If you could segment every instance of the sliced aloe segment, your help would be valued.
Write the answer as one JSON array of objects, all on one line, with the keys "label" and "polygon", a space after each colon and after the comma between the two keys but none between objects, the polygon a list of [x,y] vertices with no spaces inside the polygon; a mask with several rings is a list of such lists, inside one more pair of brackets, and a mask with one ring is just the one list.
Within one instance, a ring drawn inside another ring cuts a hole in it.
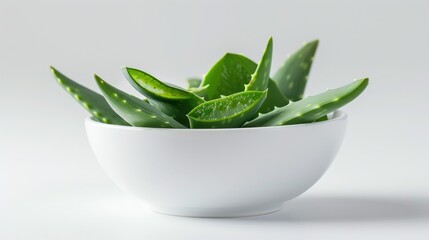
[{"label": "sliced aloe segment", "polygon": [[285,96],[293,101],[297,101],[302,99],[304,93],[308,78],[309,73],[312,65],[313,59],[317,49],[318,45],[318,40],[314,40],[307,43],[293,54],[286,60],[284,64],[276,73],[273,78],[282,92]]},{"label": "sliced aloe segment", "polygon": [[95,74],[95,79],[100,89],[108,102],[113,109],[129,123],[134,126],[143,127],[166,128],[184,128],[186,127],[175,120],[171,117],[165,114],[156,108],[145,101],[131,95],[116,88],[109,84]]},{"label": "sliced aloe segment", "polygon": [[196,107],[187,115],[189,119],[191,128],[229,128],[240,127],[256,113],[262,104],[266,97],[266,91],[248,91],[234,94],[224,97],[206,102]]},{"label": "sliced aloe segment", "polygon": [[204,102],[202,98],[192,92],[167,84],[144,72],[140,70],[132,68],[124,68],[124,74],[132,86],[137,90],[148,98],[150,103],[166,114],[171,116],[184,125],[188,125],[188,121],[186,114],[195,107]]},{"label": "sliced aloe segment", "polygon": [[88,111],[95,120],[101,122],[119,125],[129,125],[126,121],[121,118],[109,105],[103,96],[83,86],[72,80],[57,70],[53,67],[50,67],[51,71],[58,82],[74,99]]},{"label": "sliced aloe segment", "polygon": [[271,64],[272,60],[273,44],[272,38],[270,38],[267,45],[262,58],[257,67],[250,81],[245,87],[245,91],[253,90],[254,91],[264,91],[267,89],[270,78],[269,73],[270,75]]},{"label": "sliced aloe segment", "polygon": [[357,80],[352,83],[342,87],[324,92],[315,96],[311,96],[299,101],[290,103],[286,106],[276,109],[268,113],[259,115],[260,116],[244,125],[246,127],[273,126],[280,125],[284,125],[304,123],[311,123],[336,110],[345,105],[353,100],[363,92],[367,86],[369,80],[366,78],[364,79]]}]

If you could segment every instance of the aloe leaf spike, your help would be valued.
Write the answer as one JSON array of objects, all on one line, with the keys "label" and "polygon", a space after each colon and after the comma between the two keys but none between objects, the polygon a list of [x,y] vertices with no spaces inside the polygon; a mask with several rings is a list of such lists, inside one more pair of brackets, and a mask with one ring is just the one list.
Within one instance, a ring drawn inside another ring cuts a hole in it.
[{"label": "aloe leaf spike", "polygon": [[189,119],[191,128],[229,128],[240,127],[254,115],[262,104],[266,97],[267,93],[266,91],[247,91],[234,94],[206,102],[196,107],[187,115]]},{"label": "aloe leaf spike", "polygon": [[58,82],[74,99],[88,111],[95,120],[106,123],[120,125],[129,125],[126,121],[121,118],[109,105],[103,96],[83,86],[72,80],[51,66],[51,71]]},{"label": "aloe leaf spike", "polygon": [[288,104],[289,105],[279,108],[277,108],[270,112],[265,114],[262,114],[258,117],[246,123],[244,126],[245,127],[273,126],[306,123],[311,123],[336,110],[352,101],[364,91],[368,84],[368,78],[357,80],[350,84],[336,89],[330,90],[320,94],[308,97],[302,100]]},{"label": "aloe leaf spike", "polygon": [[268,42],[262,58],[257,66],[256,70],[255,71],[252,75],[252,77],[249,83],[245,85],[245,91],[253,90],[256,91],[263,91],[267,89],[269,82],[270,78],[269,73],[270,75],[271,61],[272,63],[273,42],[271,37]]},{"label": "aloe leaf spike", "polygon": [[279,88],[286,97],[293,101],[297,101],[302,99],[303,97],[308,78],[309,73],[312,65],[313,59],[317,49],[318,45],[318,40],[314,40],[307,43],[288,58],[285,62],[283,66],[281,66],[274,76],[273,79],[277,84]]},{"label": "aloe leaf spike", "polygon": [[133,96],[114,87],[103,80],[99,76],[95,75],[95,79],[100,89],[108,102],[115,111],[120,115],[129,123],[134,126],[143,127],[168,128],[184,128],[186,127],[175,120],[171,117],[163,113],[159,110],[145,101]]},{"label": "aloe leaf spike", "polygon": [[147,97],[150,103],[166,114],[171,116],[182,124],[187,125],[189,124],[186,114],[195,107],[204,102],[204,99],[193,93],[172,85],[164,83],[146,72],[132,68],[124,68],[123,70],[127,79],[135,89]]}]

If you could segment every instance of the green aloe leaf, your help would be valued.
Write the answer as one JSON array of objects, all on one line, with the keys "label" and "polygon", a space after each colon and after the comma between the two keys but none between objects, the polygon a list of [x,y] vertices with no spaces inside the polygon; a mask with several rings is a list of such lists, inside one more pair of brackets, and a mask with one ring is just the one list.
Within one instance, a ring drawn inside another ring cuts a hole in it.
[{"label": "green aloe leaf", "polygon": [[206,102],[196,107],[187,115],[190,121],[191,128],[229,128],[240,127],[251,117],[256,113],[266,97],[266,91],[247,91],[234,94],[224,97]]},{"label": "green aloe leaf", "polygon": [[72,80],[63,74],[53,67],[50,67],[51,71],[58,82],[74,99],[88,111],[95,120],[106,123],[120,125],[129,125],[126,121],[121,118],[109,105],[103,96],[83,86]]},{"label": "green aloe leaf", "polygon": [[[289,103],[289,99],[288,99],[282,94],[277,85],[274,81],[270,79],[268,82],[268,90],[267,97],[263,104],[260,108],[258,112],[261,113],[265,113],[271,111],[276,107],[281,107],[286,105]],[[248,58],[242,55],[236,54],[232,54],[239,63],[250,73],[252,73],[256,71],[258,65],[254,62]]]},{"label": "green aloe leaf", "polygon": [[[258,112],[261,113],[266,113],[271,111],[276,107],[281,107],[286,105],[289,103],[289,99],[286,98],[281,92],[277,85],[273,80],[269,79],[268,84],[268,90],[267,97],[263,104],[260,108]],[[238,62],[250,73],[251,73],[255,72],[258,66],[257,64],[248,58],[242,55],[236,54],[231,54],[236,60]]]},{"label": "green aloe leaf", "polygon": [[366,78],[364,79],[357,80],[352,83],[342,87],[324,92],[315,96],[311,96],[299,101],[290,103],[286,106],[276,109],[268,113],[259,115],[260,116],[244,125],[246,127],[273,126],[306,123],[311,123],[349,103],[362,93],[368,85],[369,80]]},{"label": "green aloe leaf", "polygon": [[186,127],[175,120],[171,117],[165,114],[156,108],[145,101],[133,96],[114,87],[103,80],[99,76],[95,75],[95,79],[100,89],[111,107],[129,123],[134,126],[143,127],[166,128],[184,128]]},{"label": "green aloe leaf", "polygon": [[206,90],[206,100],[211,100],[219,98],[222,96],[227,96],[235,93],[244,91],[244,86],[251,80],[251,74],[255,71],[249,71],[246,66],[241,63],[236,54],[227,53],[213,66],[205,76],[202,83],[202,86],[208,86]]},{"label": "green aloe leaf", "polygon": [[313,59],[317,49],[318,45],[318,40],[314,40],[305,44],[305,45],[289,57],[284,64],[276,73],[273,78],[282,92],[285,96],[293,101],[297,101],[303,98],[303,96],[307,82],[308,76],[312,65]]},{"label": "green aloe leaf", "polygon": [[270,38],[267,45],[262,58],[257,67],[250,81],[245,87],[245,91],[253,90],[254,91],[264,91],[267,89],[269,82],[270,78],[269,73],[270,75],[271,64],[272,60],[273,44],[272,38]]},{"label": "green aloe leaf", "polygon": [[124,74],[133,87],[148,98],[149,102],[160,110],[166,114],[171,116],[179,122],[188,126],[189,123],[186,114],[195,107],[204,102],[202,98],[193,93],[177,87],[167,84],[144,72],[140,70],[132,68],[124,68]]},{"label": "green aloe leaf", "polygon": [[[209,72],[204,79],[202,85],[207,87],[206,94],[215,92],[215,99],[222,95],[225,96],[246,90],[245,89],[244,85],[248,83],[252,77],[251,75],[256,71],[258,65],[247,57],[239,54],[227,53]],[[268,112],[274,109],[274,106],[281,107],[286,105],[290,102],[280,91],[275,83],[270,79],[268,83],[268,90],[267,97],[260,109],[259,112],[264,113]],[[234,72],[234,74],[225,74],[223,75],[215,69],[220,68],[218,64],[227,72]],[[224,85],[217,85],[219,80],[225,84],[230,82],[230,87],[224,88]],[[227,71],[227,69],[239,69],[239,71]],[[217,79],[214,75],[219,74]],[[204,84],[215,84],[214,86]],[[206,98],[210,100],[210,97]]]}]

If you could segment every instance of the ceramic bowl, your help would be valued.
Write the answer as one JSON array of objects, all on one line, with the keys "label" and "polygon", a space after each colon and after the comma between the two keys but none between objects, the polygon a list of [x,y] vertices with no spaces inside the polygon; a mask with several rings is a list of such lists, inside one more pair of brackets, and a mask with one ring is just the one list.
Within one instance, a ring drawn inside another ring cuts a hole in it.
[{"label": "ceramic bowl", "polygon": [[347,117],[343,111],[336,111],[326,121],[307,124],[254,128],[214,129],[175,129],[135,127],[112,125],[96,122],[90,118],[86,118],[86,129],[90,144],[101,166],[110,178],[122,189],[132,194],[151,206],[154,211],[172,215],[199,217],[233,217],[265,214],[279,210],[284,202],[296,197],[311,187],[325,172],[337,154],[345,133]]}]

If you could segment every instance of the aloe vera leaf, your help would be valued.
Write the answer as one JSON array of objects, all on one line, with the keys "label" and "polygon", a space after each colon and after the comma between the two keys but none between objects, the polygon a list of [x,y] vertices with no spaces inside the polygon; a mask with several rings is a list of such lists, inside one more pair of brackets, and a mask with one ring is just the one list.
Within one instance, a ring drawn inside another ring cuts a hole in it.
[{"label": "aloe vera leaf", "polygon": [[[278,87],[276,83],[271,79],[269,79],[268,84],[268,90],[267,97],[263,104],[260,108],[258,112],[261,113],[266,113],[271,111],[276,107],[281,107],[286,105],[289,103],[289,99],[285,97]],[[252,73],[256,71],[258,65],[254,62],[248,58],[242,55],[236,54],[231,54],[237,62],[238,62],[250,73]]]},{"label": "aloe vera leaf", "polygon": [[256,113],[266,97],[267,93],[266,91],[248,91],[237,93],[224,97],[206,102],[196,107],[187,115],[189,119],[191,128],[229,128],[240,127]]},{"label": "aloe vera leaf", "polygon": [[272,60],[273,44],[272,38],[270,38],[268,42],[262,58],[257,66],[257,67],[255,71],[252,75],[252,77],[249,83],[245,85],[245,91],[253,90],[254,91],[264,91],[267,89],[270,78],[269,73],[270,75],[271,64]]},{"label": "aloe vera leaf", "polygon": [[249,127],[270,126],[308,123],[313,122],[322,117],[340,108],[353,100],[363,92],[367,86],[369,80],[367,78],[363,79],[357,80],[345,86],[335,89],[326,91],[326,92],[313,96],[311,96],[296,102],[292,102],[284,107],[277,108],[270,112],[265,114],[262,114],[258,117],[246,123],[244,126]]},{"label": "aloe vera leaf", "polygon": [[[263,104],[260,108],[258,112],[260,113],[264,113],[272,111],[275,107],[281,107],[286,105],[289,103],[289,99],[288,99],[282,94],[277,85],[273,80],[269,79],[268,84],[268,90],[267,97]],[[256,71],[258,65],[254,62],[248,58],[242,55],[236,54],[232,54],[231,52],[231,56],[238,62],[250,73],[252,73]]]},{"label": "aloe vera leaf", "polygon": [[167,84],[144,72],[140,70],[132,68],[124,68],[124,74],[132,86],[141,93],[147,97],[150,103],[166,114],[171,116],[179,122],[188,126],[189,123],[186,114],[198,105],[204,102],[202,98],[193,93],[177,87]]},{"label": "aloe vera leaf", "polygon": [[[226,96],[235,93],[244,91],[244,85],[248,83],[252,77],[251,74],[254,73],[258,65],[247,57],[239,54],[227,53],[209,72],[204,79],[202,85],[208,87],[206,91],[207,99],[210,99],[208,92],[215,93],[214,97],[217,98],[222,95]],[[289,100],[283,95],[271,78],[268,83],[268,90],[267,97],[259,111],[262,113],[268,112],[274,109],[274,106],[280,107],[288,104]],[[221,67],[227,69],[240,69],[240,74],[235,71],[236,74],[226,74],[221,75],[221,72],[216,70]],[[218,85],[217,80],[226,84],[229,82],[236,82],[233,84],[229,84],[231,87],[224,88],[224,85]],[[204,84],[211,84],[215,84],[215,87]]]},{"label": "aloe vera leaf", "polygon": [[244,91],[244,86],[248,83],[251,78],[253,71],[249,71],[240,61],[238,61],[235,54],[227,53],[213,66],[205,76],[202,83],[202,86],[208,86],[206,90],[206,100],[211,100],[219,98],[222,96],[227,96],[235,93]]},{"label": "aloe vera leaf", "polygon": [[202,80],[203,79],[195,78],[191,78],[187,80],[188,85],[188,89],[199,88],[201,84]]},{"label": "aloe vera leaf", "polygon": [[318,40],[314,40],[307,43],[288,58],[283,65],[279,69],[274,76],[273,79],[277,84],[279,88],[286,97],[293,101],[297,101],[302,99],[304,93],[308,78],[309,73],[312,65],[313,59],[317,49],[318,45]]},{"label": "aloe vera leaf", "polygon": [[72,80],[51,66],[51,71],[58,82],[73,98],[89,112],[94,119],[100,122],[119,125],[129,125],[126,121],[121,118],[109,105],[103,96],[83,86]]},{"label": "aloe vera leaf", "polygon": [[113,109],[129,123],[134,126],[143,127],[166,128],[184,128],[186,127],[175,120],[171,117],[165,114],[156,108],[145,101],[133,96],[114,87],[103,80],[99,76],[95,75],[95,79],[100,89],[108,102]]}]

